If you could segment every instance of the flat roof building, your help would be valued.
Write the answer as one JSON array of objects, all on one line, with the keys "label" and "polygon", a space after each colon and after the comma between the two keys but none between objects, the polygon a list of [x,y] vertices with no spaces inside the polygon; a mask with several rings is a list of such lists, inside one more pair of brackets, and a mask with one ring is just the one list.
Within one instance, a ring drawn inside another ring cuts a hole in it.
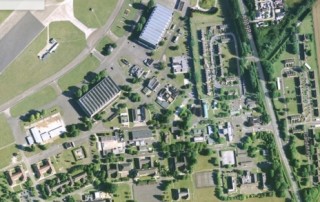
[{"label": "flat roof building", "polygon": [[173,14],[172,10],[162,5],[158,4],[157,4],[154,9],[145,26],[139,38],[139,42],[151,49],[152,49],[156,48],[158,44],[162,39],[164,37],[165,33],[171,22]]},{"label": "flat roof building", "polygon": [[186,56],[177,56],[172,58],[172,62],[171,67],[172,65],[172,70],[174,74],[187,73],[189,72],[189,68],[187,58]]},{"label": "flat roof building", "polygon": [[93,116],[106,107],[112,103],[119,96],[121,92],[119,88],[115,83],[110,77],[106,77],[88,92],[80,98],[78,102],[85,113],[91,117]]}]

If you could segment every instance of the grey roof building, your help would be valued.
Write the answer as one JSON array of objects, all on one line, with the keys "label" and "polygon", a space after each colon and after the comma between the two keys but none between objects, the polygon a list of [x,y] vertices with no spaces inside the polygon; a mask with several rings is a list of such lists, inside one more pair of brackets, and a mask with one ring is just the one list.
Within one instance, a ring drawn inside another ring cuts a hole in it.
[{"label": "grey roof building", "polygon": [[132,131],[131,134],[131,140],[136,140],[147,139],[152,138],[152,131],[147,129],[146,130]]},{"label": "grey roof building", "polygon": [[162,39],[172,19],[173,11],[170,9],[163,6],[164,5],[157,4],[147,22],[139,38],[139,41],[144,45],[152,49],[156,48],[158,44]]},{"label": "grey roof building", "polygon": [[80,98],[78,102],[85,113],[91,117],[109,105],[119,96],[121,92],[119,88],[115,83],[110,77],[106,77],[88,92]]}]

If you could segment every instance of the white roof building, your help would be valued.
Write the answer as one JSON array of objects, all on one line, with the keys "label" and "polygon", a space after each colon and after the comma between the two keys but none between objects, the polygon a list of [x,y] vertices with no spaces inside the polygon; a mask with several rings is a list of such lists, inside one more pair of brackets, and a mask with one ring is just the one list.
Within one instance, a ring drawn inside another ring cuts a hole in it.
[{"label": "white roof building", "polygon": [[187,58],[186,56],[176,56],[178,57],[173,57],[172,60],[172,69],[174,74],[178,74],[187,73],[189,72],[189,67],[188,63]]},{"label": "white roof building", "polygon": [[164,36],[166,31],[170,24],[172,19],[173,11],[170,9],[162,5],[158,4],[157,4],[154,9],[145,26],[139,38],[139,41],[144,45],[152,49],[156,48],[158,44],[162,39]]}]

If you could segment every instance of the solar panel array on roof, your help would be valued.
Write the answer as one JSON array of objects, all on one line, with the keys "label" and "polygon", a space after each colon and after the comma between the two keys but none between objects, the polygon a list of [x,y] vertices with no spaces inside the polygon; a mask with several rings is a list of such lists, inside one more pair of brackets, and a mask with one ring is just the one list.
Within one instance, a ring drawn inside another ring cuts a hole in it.
[{"label": "solar panel array on roof", "polygon": [[161,40],[164,35],[166,30],[171,22],[172,16],[173,11],[159,4],[157,4],[147,22],[145,26],[143,31],[140,36],[140,41],[145,42],[153,48],[155,48]]},{"label": "solar panel array on roof", "polygon": [[80,105],[85,112],[91,117],[101,110],[107,106],[120,94],[120,90],[119,88],[110,77],[106,77],[88,92],[83,96],[79,99],[79,101]]}]

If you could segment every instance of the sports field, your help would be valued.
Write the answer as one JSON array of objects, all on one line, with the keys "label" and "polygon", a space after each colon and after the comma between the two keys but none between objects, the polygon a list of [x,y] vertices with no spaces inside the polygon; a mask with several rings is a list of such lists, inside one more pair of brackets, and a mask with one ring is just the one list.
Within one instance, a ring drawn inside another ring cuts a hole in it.
[{"label": "sports field", "polygon": [[43,80],[56,73],[72,61],[86,46],[86,42],[84,34],[72,24],[69,22],[55,22],[50,24],[49,29],[50,30],[49,37],[55,38],[60,43],[55,53],[50,54],[44,61],[39,60],[37,56],[40,51],[45,47],[47,40],[47,33],[48,29],[45,29],[24,51],[21,55],[16,58],[0,76],[0,90],[1,94],[0,99],[0,104],[2,104],[33,86]]}]

